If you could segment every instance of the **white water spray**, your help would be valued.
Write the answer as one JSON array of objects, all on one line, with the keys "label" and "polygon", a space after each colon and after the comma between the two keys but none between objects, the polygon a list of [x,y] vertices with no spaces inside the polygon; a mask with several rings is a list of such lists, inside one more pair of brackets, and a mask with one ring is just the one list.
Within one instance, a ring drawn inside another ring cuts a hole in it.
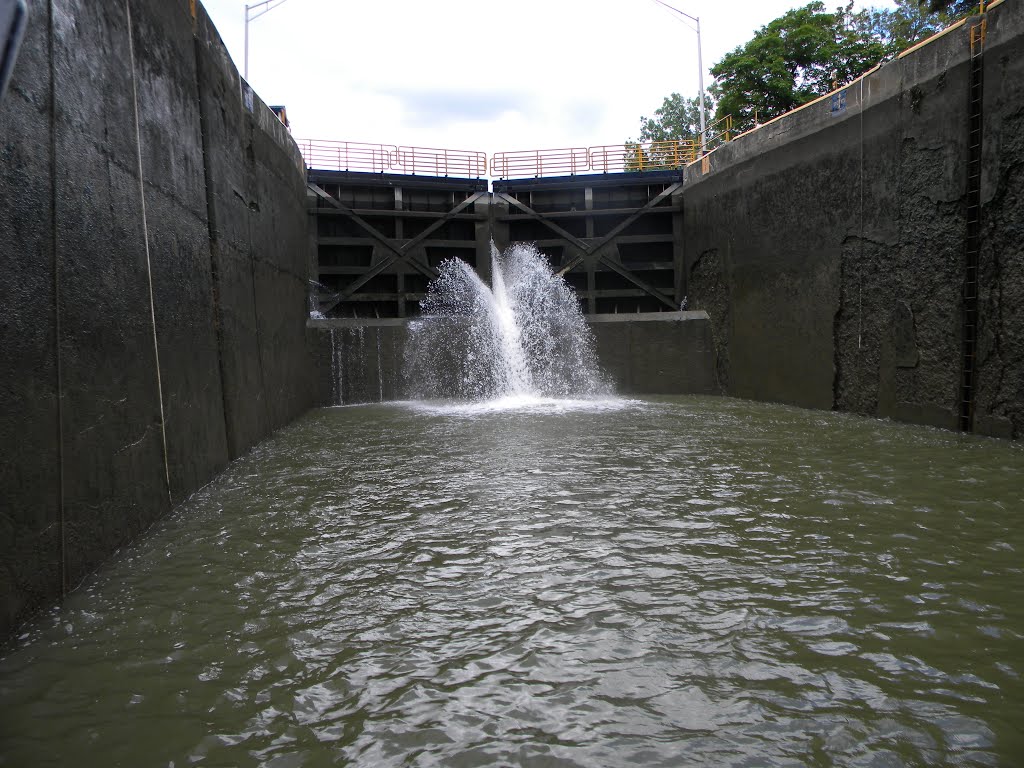
[{"label": "white water spray", "polygon": [[530,245],[516,244],[500,255],[492,245],[492,284],[489,288],[468,264],[457,259],[444,261],[422,304],[424,318],[411,323],[405,359],[406,389],[417,399],[452,398],[470,400],[561,398],[588,398],[610,394],[610,389],[596,364],[593,339],[573,290],[561,277],[552,274],[544,256]]}]

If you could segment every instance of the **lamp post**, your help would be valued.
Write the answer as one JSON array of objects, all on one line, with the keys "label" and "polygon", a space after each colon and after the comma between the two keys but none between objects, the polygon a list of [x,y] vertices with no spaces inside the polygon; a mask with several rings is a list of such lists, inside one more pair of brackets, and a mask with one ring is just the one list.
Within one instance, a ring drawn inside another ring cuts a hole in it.
[{"label": "lamp post", "polygon": [[700,19],[676,8],[660,0],[653,1],[672,11],[695,22],[696,26],[699,75],[700,126],[701,144],[701,150],[702,154],[706,153],[706,113],[704,83],[702,57],[702,45],[700,25]]},{"label": "lamp post", "polygon": [[250,5],[245,5],[245,29],[244,78],[248,83],[249,35],[249,23],[272,10],[288,0],[264,0],[260,2]]}]

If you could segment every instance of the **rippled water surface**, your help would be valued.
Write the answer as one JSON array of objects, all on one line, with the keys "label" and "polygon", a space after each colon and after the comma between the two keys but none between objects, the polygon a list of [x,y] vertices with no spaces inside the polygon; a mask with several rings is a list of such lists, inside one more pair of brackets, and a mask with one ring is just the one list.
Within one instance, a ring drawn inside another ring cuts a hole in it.
[{"label": "rippled water surface", "polygon": [[1021,765],[1024,760],[1024,451],[1016,445],[854,418],[718,399],[448,408],[406,404],[316,411],[253,452],[35,625],[0,662],[0,762],[3,766],[652,765],[780,766]]}]

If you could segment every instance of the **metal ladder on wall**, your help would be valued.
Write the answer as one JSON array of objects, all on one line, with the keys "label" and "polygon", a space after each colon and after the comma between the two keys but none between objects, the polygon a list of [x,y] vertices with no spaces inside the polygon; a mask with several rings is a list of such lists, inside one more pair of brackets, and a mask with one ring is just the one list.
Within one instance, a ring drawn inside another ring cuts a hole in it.
[{"label": "metal ladder on wall", "polygon": [[968,117],[968,129],[966,213],[967,227],[965,249],[965,268],[963,288],[962,368],[960,391],[959,428],[966,433],[972,431],[974,417],[979,307],[979,261],[981,234],[981,192],[983,93],[983,58],[987,21],[983,18],[970,27],[970,47],[971,51]]}]

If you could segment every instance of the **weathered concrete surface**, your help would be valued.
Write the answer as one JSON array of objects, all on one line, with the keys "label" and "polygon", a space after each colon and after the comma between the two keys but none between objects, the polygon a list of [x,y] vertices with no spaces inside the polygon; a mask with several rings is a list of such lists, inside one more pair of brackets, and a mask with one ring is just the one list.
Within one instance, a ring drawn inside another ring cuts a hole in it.
[{"label": "weathered concrete surface", "polygon": [[[0,639],[33,609],[74,586],[112,552],[202,485],[231,459],[309,406],[313,399],[304,329],[308,246],[302,166],[294,143],[259,99],[244,109],[237,74],[201,7],[194,21],[188,2],[55,0],[30,4],[32,22],[10,89],[0,111],[0,255],[6,267],[0,282],[0,343],[6,352],[0,370],[0,490]],[[219,161],[214,170],[259,204],[240,219],[253,234],[242,242],[238,275],[217,264],[210,211],[237,218],[224,187],[208,190],[212,163],[204,162],[204,149]],[[259,402],[267,415],[262,419],[240,407],[234,415],[235,440],[229,442],[224,403]],[[235,345],[249,356],[251,376],[222,376]],[[229,317],[246,317],[233,339],[217,333]],[[223,121],[212,134],[199,104],[215,107]],[[256,276],[241,297],[232,292],[242,275]],[[211,58],[221,63],[216,72],[200,71]]]},{"label": "weathered concrete surface", "polygon": [[[595,348],[599,363],[620,394],[719,394],[714,371],[714,354],[710,324],[704,312],[593,315],[587,318],[595,337]],[[310,346],[314,351],[320,405],[339,405],[406,399],[414,382],[408,382],[404,364],[408,321],[401,319],[331,319],[309,321]]]},{"label": "weathered concrete surface", "polygon": [[[826,98],[741,137],[687,169],[684,202],[686,260],[690,306],[708,310],[718,346],[718,376],[728,394],[817,408],[832,408],[954,428],[958,411],[961,358],[961,292],[964,270],[967,117],[970,50],[967,27],[960,27],[857,81],[842,92],[843,101]],[[998,266],[1019,257],[1021,216],[1011,200],[1020,191],[1022,14],[1020,3],[1005,3],[990,11],[986,54],[986,150],[991,157],[984,196],[989,273],[1000,273],[1002,297],[991,300],[983,321],[991,326],[994,315],[1019,316],[1018,281]],[[976,426],[982,432],[1024,436],[1019,383],[1024,373],[1020,353],[1021,328],[1005,320],[992,338],[981,375]]]},{"label": "weathered concrete surface", "polygon": [[[171,507],[165,475],[158,380],[149,293],[149,270],[139,174],[134,92],[141,84],[143,50],[139,45],[133,71],[131,37],[144,19],[137,11],[130,23],[124,4],[97,4],[82,0],[64,0],[53,5],[54,126],[56,167],[54,216],[60,324],[57,352],[61,366],[62,436],[62,494],[65,584],[76,585],[102,558],[132,538]],[[160,215],[155,204],[152,219],[158,230]]]},{"label": "weathered concrete surface", "polygon": [[0,639],[27,604],[35,605],[60,591],[60,454],[54,269],[52,124],[49,118],[51,90],[48,23],[45,8],[33,7],[35,21],[29,25],[11,85],[0,107],[0,261],[3,265],[0,289],[0,451]]},{"label": "weathered concrete surface", "polygon": [[990,13],[984,72],[982,211],[981,288],[980,292],[981,322],[978,353],[979,367],[975,424],[979,431],[998,436],[1024,438],[1024,38],[1024,3],[1006,1]]},{"label": "weathered concrete surface", "polygon": [[199,13],[196,51],[200,85],[199,104],[204,126],[212,261],[215,289],[220,297],[217,320],[229,454],[233,459],[275,428],[282,426],[307,407],[313,391],[294,386],[297,380],[304,380],[310,364],[304,341],[308,284],[309,233],[306,212],[305,168],[298,150],[284,126],[252,91],[242,84],[221,40],[205,13]]},{"label": "weathered concrete surface", "polygon": [[347,319],[313,320],[308,321],[309,345],[313,352],[318,399],[320,405],[327,406],[399,400],[408,398],[408,389],[403,370],[405,344],[408,337],[407,319],[384,318],[377,320]]},{"label": "weathered concrete surface", "polygon": [[691,312],[645,313],[633,315],[592,315],[587,318],[595,337],[597,357],[602,367],[612,380],[618,393],[643,395],[718,394],[720,390],[715,377],[713,340],[709,318],[704,311]]}]

